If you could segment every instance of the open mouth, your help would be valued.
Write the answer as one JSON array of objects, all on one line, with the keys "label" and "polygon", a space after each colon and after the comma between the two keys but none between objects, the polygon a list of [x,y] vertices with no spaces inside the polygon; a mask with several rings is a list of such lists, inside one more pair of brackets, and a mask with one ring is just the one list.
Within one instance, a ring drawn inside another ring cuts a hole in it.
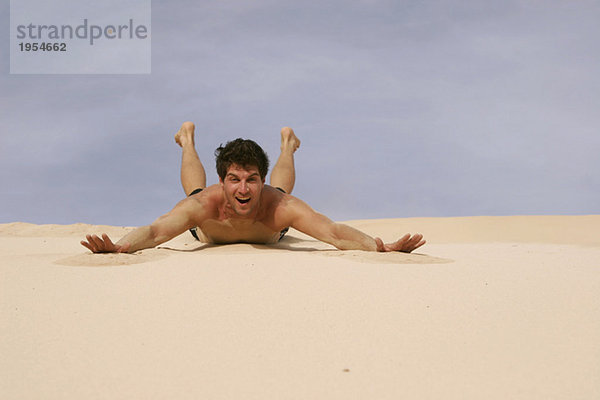
[{"label": "open mouth", "polygon": [[244,198],[246,199],[237,197],[236,196],[236,200],[241,204],[245,204],[249,202],[250,200],[250,198]]}]

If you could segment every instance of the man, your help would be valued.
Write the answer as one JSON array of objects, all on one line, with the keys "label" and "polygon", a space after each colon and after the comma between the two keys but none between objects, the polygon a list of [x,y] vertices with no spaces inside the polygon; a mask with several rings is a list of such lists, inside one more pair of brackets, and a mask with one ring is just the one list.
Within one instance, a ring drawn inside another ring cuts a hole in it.
[{"label": "man", "polygon": [[327,217],[315,211],[300,199],[291,195],[295,182],[294,153],[301,144],[291,128],[285,127],[281,130],[281,153],[271,174],[270,185],[265,184],[269,161],[262,148],[250,140],[236,139],[217,149],[216,154],[219,184],[207,187],[205,171],[194,147],[194,123],[184,122],[174,139],[182,148],[181,182],[187,198],[178,203],[170,212],[160,217],[150,225],[138,228],[114,243],[105,233],[101,236],[89,235],[80,243],[94,253],[117,252],[131,252],[156,246],[171,239],[188,230],[198,239],[210,243],[247,243],[266,244],[275,243],[280,240],[290,227],[343,250],[361,250],[386,252],[395,251],[410,252],[425,244],[422,234],[406,235],[396,242],[384,244],[380,238],[373,238],[352,227],[334,222]]}]

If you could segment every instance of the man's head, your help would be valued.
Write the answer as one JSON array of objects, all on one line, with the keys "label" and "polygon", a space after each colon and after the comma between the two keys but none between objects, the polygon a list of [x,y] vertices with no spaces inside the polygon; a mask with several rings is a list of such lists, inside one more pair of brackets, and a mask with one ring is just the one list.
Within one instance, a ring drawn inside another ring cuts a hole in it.
[{"label": "man's head", "polygon": [[251,140],[237,139],[219,147],[215,152],[217,172],[219,176],[226,200],[236,214],[240,216],[252,215],[253,211],[259,206],[261,195],[269,165],[268,157],[261,147]]},{"label": "man's head", "polygon": [[231,165],[236,164],[243,167],[253,166],[257,168],[261,179],[264,183],[269,167],[269,160],[263,149],[255,142],[251,140],[239,138],[229,142],[225,146],[221,145],[215,152],[216,160],[216,167],[218,175],[221,181],[224,181],[228,170]]}]

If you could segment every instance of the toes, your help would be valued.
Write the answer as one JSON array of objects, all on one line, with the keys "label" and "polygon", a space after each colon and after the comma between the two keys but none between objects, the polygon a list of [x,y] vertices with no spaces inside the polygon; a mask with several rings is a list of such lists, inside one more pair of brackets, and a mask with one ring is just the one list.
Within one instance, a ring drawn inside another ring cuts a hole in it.
[{"label": "toes", "polygon": [[186,144],[191,143],[193,144],[194,140],[194,136],[195,124],[190,121],[185,121],[181,126],[181,127],[174,137],[176,143],[182,147]]},{"label": "toes", "polygon": [[194,131],[195,127],[194,123],[190,121],[187,121],[183,123],[181,127],[183,131],[184,130],[187,130]]},{"label": "toes", "polygon": [[293,143],[293,150],[296,151],[300,146],[300,141],[296,136],[292,128],[286,126],[281,129],[282,143],[283,144],[285,143],[289,145],[290,142]]}]

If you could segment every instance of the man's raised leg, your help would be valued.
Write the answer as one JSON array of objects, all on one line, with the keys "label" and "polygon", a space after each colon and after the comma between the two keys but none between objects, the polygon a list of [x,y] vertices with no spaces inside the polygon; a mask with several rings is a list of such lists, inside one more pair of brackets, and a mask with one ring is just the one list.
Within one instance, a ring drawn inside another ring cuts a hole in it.
[{"label": "man's raised leg", "polygon": [[270,182],[271,186],[275,187],[279,187],[289,194],[292,192],[295,182],[294,152],[297,150],[300,145],[300,140],[295,135],[293,130],[288,127],[281,128],[281,153],[271,173]]},{"label": "man's raised leg", "polygon": [[194,131],[195,127],[193,123],[188,121],[183,123],[180,129],[175,136],[175,140],[182,148],[181,181],[186,196],[196,189],[206,187],[206,176],[204,168],[199,158],[194,146]]}]

